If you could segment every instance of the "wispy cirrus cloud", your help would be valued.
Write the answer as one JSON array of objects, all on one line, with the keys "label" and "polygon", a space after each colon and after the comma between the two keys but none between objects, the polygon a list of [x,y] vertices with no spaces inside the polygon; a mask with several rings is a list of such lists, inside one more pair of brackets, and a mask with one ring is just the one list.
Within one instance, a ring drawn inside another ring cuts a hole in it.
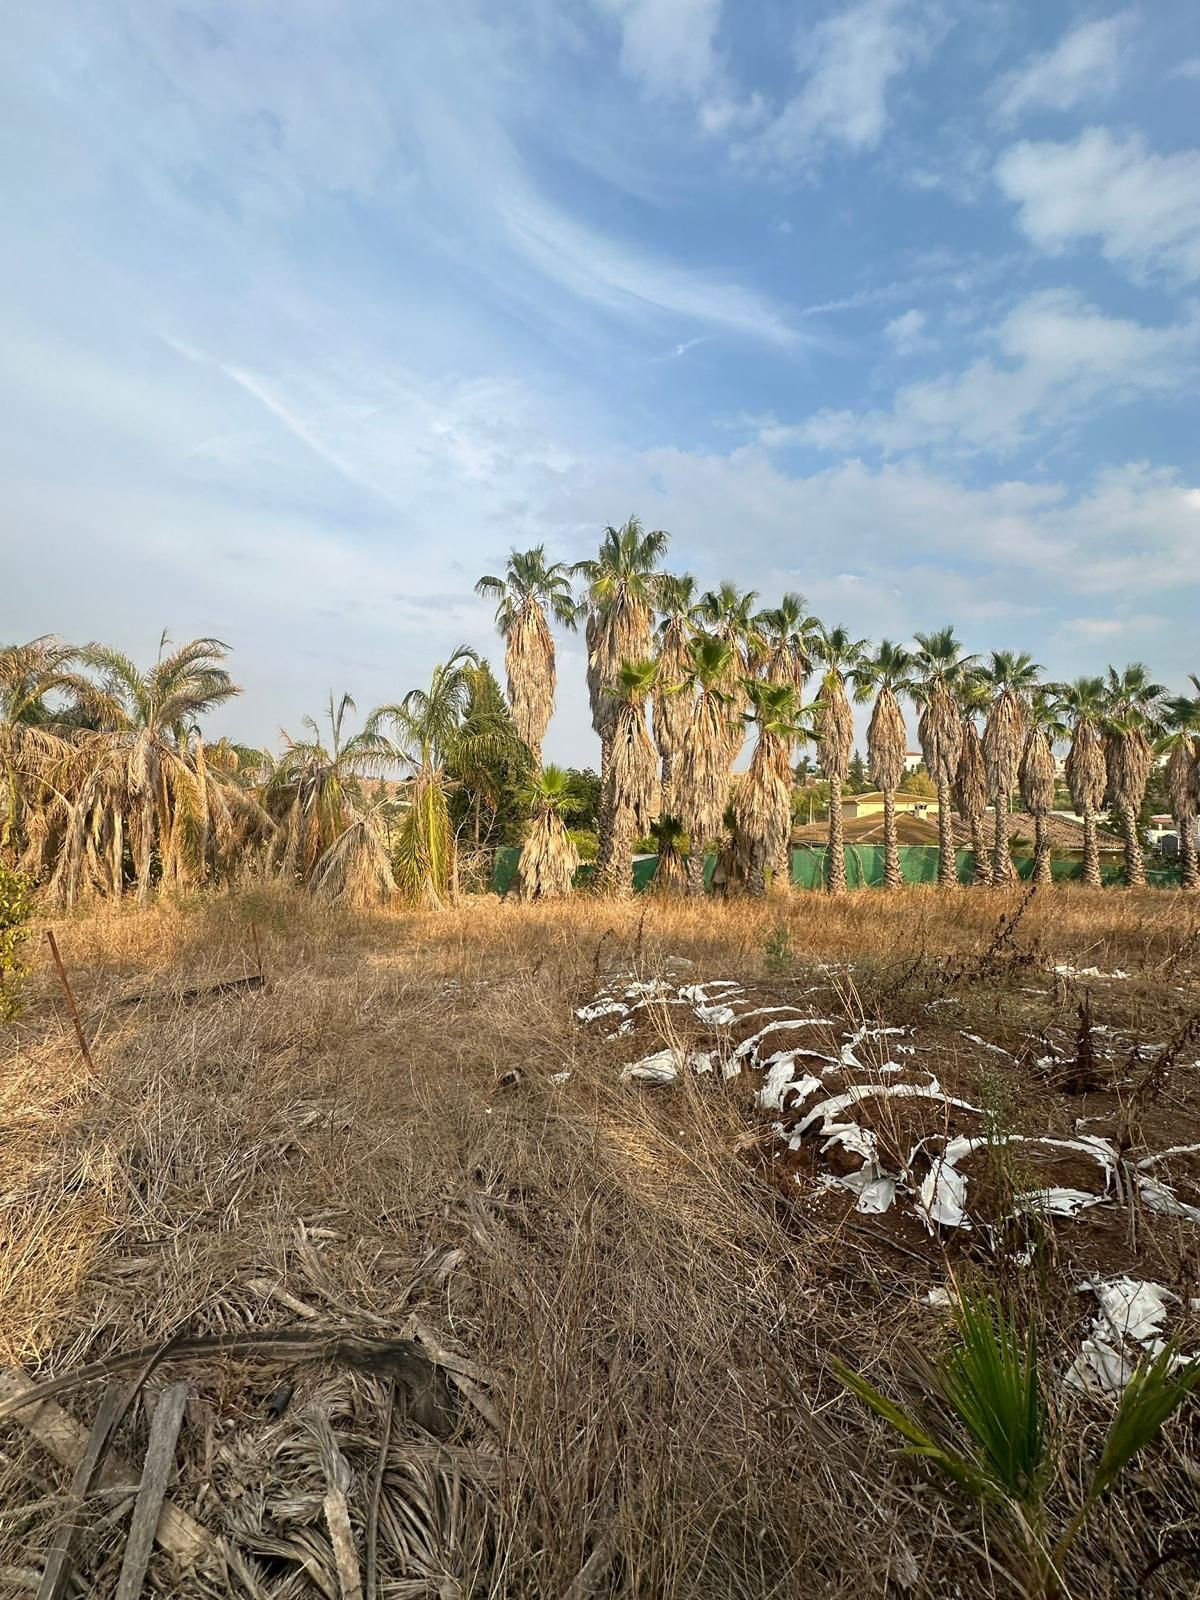
[{"label": "wispy cirrus cloud", "polygon": [[1135,32],[1138,13],[1132,9],[1104,18],[1083,22],[1065,33],[1053,48],[1035,55],[1002,77],[996,89],[997,115],[1002,121],[1012,122],[1029,111],[1047,110],[1064,112],[1087,101],[1103,98],[1117,88],[1124,56]]}]

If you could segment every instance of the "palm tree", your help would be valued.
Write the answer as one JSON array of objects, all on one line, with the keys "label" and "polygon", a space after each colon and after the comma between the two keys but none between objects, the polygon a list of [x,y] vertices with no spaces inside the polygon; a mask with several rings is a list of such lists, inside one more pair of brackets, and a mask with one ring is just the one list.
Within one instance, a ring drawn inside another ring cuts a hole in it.
[{"label": "palm tree", "polygon": [[1104,720],[1104,753],[1108,787],[1120,818],[1124,846],[1126,886],[1146,886],[1144,859],[1137,824],[1153,759],[1152,741],[1159,730],[1159,711],[1166,689],[1150,680],[1148,669],[1141,663],[1131,663],[1121,673],[1109,666],[1105,686],[1107,705]]},{"label": "palm tree", "polygon": [[578,850],[568,831],[567,820],[578,811],[580,804],[571,775],[559,766],[551,765],[534,773],[530,786],[523,795],[523,801],[533,815],[522,849],[517,874],[518,897],[527,901],[565,897],[570,893],[575,872],[580,864]]},{"label": "palm tree", "polygon": [[691,698],[681,690],[690,676],[690,642],[694,638],[697,601],[695,579],[690,575],[663,575],[660,581],[657,602],[661,620],[658,627],[658,672],[652,701],[654,738],[661,758],[661,805],[668,813],[674,807],[674,770],[691,712]]},{"label": "palm tree", "polygon": [[553,712],[556,686],[555,645],[545,612],[548,607],[557,622],[574,630],[578,615],[566,564],[558,562],[547,564],[544,544],[527,551],[511,551],[503,577],[484,576],[474,585],[477,594],[498,599],[495,620],[498,630],[505,639],[508,701],[518,734],[531,751],[535,765],[541,765],[541,744]]},{"label": "palm tree", "polygon": [[670,538],[661,530],[645,532],[637,517],[630,517],[621,528],[607,527],[597,557],[576,564],[571,572],[585,579],[587,678],[593,725],[601,741],[601,808],[598,820],[599,842],[598,873],[603,875],[609,867],[612,844],[612,820],[604,797],[614,791],[607,780],[618,713],[622,664],[627,661],[645,659],[650,655],[653,617],[661,579],[658,569]]},{"label": "palm tree", "polygon": [[278,824],[269,858],[287,878],[309,885],[330,848],[364,815],[363,781],[394,762],[394,751],[374,732],[367,729],[351,734],[346,731],[346,715],[357,710],[353,698],[345,692],[336,703],[331,690],[325,712],[328,736],[312,716],[301,719],[307,738],[294,739],[284,731],[284,748],[270,771],[263,788],[264,806]]},{"label": "palm tree", "polygon": [[[365,732],[413,769],[408,792],[409,805],[398,830],[395,858],[396,885],[409,903],[439,910],[457,898],[457,846],[449,812],[448,793],[453,781],[447,770],[496,747],[499,738],[492,730],[464,735],[463,720],[470,701],[474,674],[480,666],[478,655],[467,646],[460,646],[434,669],[429,689],[411,689],[398,704],[380,706],[369,717]],[[383,739],[383,729],[391,728],[390,739]]]},{"label": "palm tree", "polygon": [[950,625],[933,633],[916,633],[914,698],[921,704],[917,733],[926,765],[937,786],[939,841],[938,885],[945,890],[958,884],[952,826],[951,787],[956,777],[963,740],[963,725],[955,695],[975,658],[965,655]]},{"label": "palm tree", "polygon": [[611,743],[610,758],[604,781],[607,793],[602,796],[611,824],[611,844],[608,862],[598,869],[598,882],[619,899],[632,895],[633,845],[638,836],[648,831],[657,779],[657,756],[646,726],[646,702],[654,687],[658,664],[651,658],[622,663],[616,688],[609,692],[616,706]]},{"label": "palm tree", "polygon": [[[71,754],[71,739],[82,723],[81,708],[90,707],[96,687],[73,669],[79,651],[48,634],[23,644],[0,647],[0,855],[36,876],[52,859],[65,819],[64,776]],[[55,705],[51,699],[64,696],[66,704]]]},{"label": "palm tree", "polygon": [[1089,887],[1101,888],[1097,825],[1097,814],[1103,804],[1106,786],[1106,770],[1102,732],[1107,704],[1105,684],[1101,677],[1081,677],[1071,683],[1057,685],[1056,691],[1071,739],[1065,766],[1065,777],[1075,809],[1083,818],[1084,842],[1082,882]]},{"label": "palm tree", "polygon": [[[177,885],[203,877],[210,852],[215,777],[207,771],[197,727],[200,717],[240,693],[223,664],[229,650],[220,640],[200,637],[164,655],[169,640],[164,632],[156,665],[143,672],[122,652],[94,643],[78,651],[79,662],[101,674],[101,683],[91,688],[89,715],[99,727],[78,736],[69,817],[51,887],[52,898],[66,907],[75,904],[84,874],[102,891],[119,894],[123,885],[125,843],[129,844],[139,904],[148,902],[156,856],[163,884]],[[256,828],[263,814],[247,795],[235,808]]]},{"label": "palm tree", "polygon": [[745,714],[748,703],[743,685],[745,678],[752,674],[762,652],[763,643],[753,607],[758,597],[755,591],[741,591],[732,582],[724,581],[717,588],[702,595],[697,610],[697,620],[706,631],[730,646],[731,654],[727,691],[726,732],[730,767],[737,758],[745,741]]},{"label": "palm tree", "polygon": [[[754,665],[767,682],[791,685],[795,689],[797,709],[802,705],[804,689],[812,670],[815,642],[821,631],[820,621],[810,614],[806,597],[794,592],[784,593],[779,606],[762,610],[754,620],[757,643],[757,659]],[[790,884],[790,838],[785,838],[776,859],[767,862],[775,884]],[[789,752],[789,760],[795,755],[794,743]]]},{"label": "palm tree", "polygon": [[676,807],[690,841],[687,869],[688,893],[695,895],[703,892],[705,851],[708,841],[719,835],[729,794],[730,770],[728,727],[729,681],[735,654],[730,643],[703,633],[692,641],[689,683],[693,690],[692,713],[682,741],[676,787]]},{"label": "palm tree", "polygon": [[738,783],[733,802],[733,833],[746,849],[746,878],[749,894],[762,897],[767,889],[767,873],[782,852],[786,857],[791,828],[791,800],[793,784],[791,752],[794,741],[802,732],[811,733],[812,713],[806,727],[802,725],[795,684],[746,679],[745,689],[758,735],[749,768]]},{"label": "palm tree", "polygon": [[992,882],[999,887],[1009,883],[1016,877],[1010,852],[1008,812],[1011,794],[1017,783],[1018,770],[1025,741],[1029,704],[1041,669],[1026,652],[993,651],[988,666],[978,669],[977,677],[990,691],[991,700],[983,735],[983,752],[994,813],[992,860]]},{"label": "palm tree", "polygon": [[1035,848],[1032,881],[1040,886],[1052,882],[1050,847],[1046,823],[1054,804],[1056,771],[1053,750],[1054,743],[1066,736],[1067,730],[1056,695],[1051,687],[1034,690],[1026,711],[1026,732],[1018,772],[1019,789],[1026,809],[1034,818]]},{"label": "palm tree", "polygon": [[896,828],[895,795],[904,775],[904,764],[907,747],[907,734],[898,696],[912,693],[913,657],[901,646],[883,638],[872,657],[865,661],[858,675],[859,693],[864,695],[875,689],[876,698],[867,733],[868,760],[871,776],[884,796],[884,888],[897,890],[902,884]]},{"label": "palm tree", "polygon": [[961,679],[956,692],[962,723],[962,739],[954,783],[955,803],[971,834],[973,865],[973,883],[988,886],[992,881],[991,865],[984,839],[984,823],[988,801],[987,773],[976,716],[986,711],[990,696],[986,685],[968,673]]},{"label": "palm tree", "polygon": [[868,640],[853,640],[844,626],[822,630],[816,640],[815,653],[823,669],[814,725],[820,767],[829,784],[829,892],[842,893],[846,887],[841,789],[848,773],[853,741],[853,718],[846,690],[847,681],[856,682],[865,665]]},{"label": "palm tree", "polygon": [[1167,701],[1164,708],[1165,733],[1158,742],[1157,751],[1167,755],[1166,783],[1177,831],[1182,886],[1189,889],[1200,887],[1200,868],[1197,861],[1197,813],[1200,791],[1200,680],[1194,675],[1188,675],[1197,692],[1197,697],[1177,696]]},{"label": "palm tree", "polygon": [[662,814],[650,824],[650,832],[655,841],[657,853],[657,865],[652,887],[656,894],[671,895],[682,893],[686,886],[686,871],[685,852],[687,837],[682,822],[674,815]]}]

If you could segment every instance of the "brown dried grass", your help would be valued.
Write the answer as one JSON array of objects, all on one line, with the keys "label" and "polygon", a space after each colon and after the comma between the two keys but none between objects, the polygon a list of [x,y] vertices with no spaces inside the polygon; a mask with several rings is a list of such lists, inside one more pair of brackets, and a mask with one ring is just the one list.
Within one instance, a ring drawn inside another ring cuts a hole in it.
[{"label": "brown dried grass", "polygon": [[[274,886],[251,894],[107,909],[55,924],[100,1070],[86,1078],[48,966],[34,973],[29,1012],[2,1042],[7,1277],[0,1281],[5,1357],[53,1372],[170,1335],[319,1321],[394,1333],[415,1315],[485,1374],[499,1432],[476,1421],[439,1446],[397,1416],[383,1497],[404,1525],[381,1522],[382,1594],[562,1598],[596,1551],[612,1550],[593,1592],[631,1597],[842,1596],[884,1593],[893,1573],[920,1571],[923,1595],[1006,1592],[982,1556],[973,1514],[931,1499],[920,1470],[897,1464],[888,1439],[830,1380],[828,1349],[874,1371],[906,1333],[929,1338],[922,1269],[798,1205],[742,1156],[749,1107],[744,1086],[687,1080],[668,1093],[630,1091],[616,1080],[622,1047],[574,1025],[573,1011],[604,973],[690,961],[697,977],[762,977],[781,925],[807,959],[857,962],[876,1003],[923,949],[966,961],[988,942],[1005,899],[910,890],[770,902],[573,901],[542,908],[479,899],[447,914],[335,912]],[[327,1414],[352,1470],[355,1520],[379,1450],[379,1381],[215,1362],[189,1366],[193,1388],[174,1499],[209,1524],[248,1542],[265,1528],[333,1580],[311,1416]],[[1196,938],[1176,895],[1092,893],[1063,886],[1028,906],[1021,932],[1063,961],[1129,970],[1138,1006],[1172,990]],[[1080,1592],[1110,1596],[1185,1511],[1171,1454],[1099,1518],[1072,1578]],[[54,1519],[28,1510],[65,1485],[13,1423],[2,1424],[0,1564],[37,1569]],[[96,1595],[111,1593],[120,1530],[101,1525],[107,1502],[89,1508],[81,1555]],[[267,989],[183,1003],[181,991],[254,970],[252,922],[265,954]],[[156,1557],[155,1582],[179,1596],[244,1592],[177,1575]],[[272,1423],[262,1401],[282,1375],[297,1384],[291,1412]],[[145,1418],[132,1417],[121,1448],[136,1460]],[[291,1564],[282,1594],[317,1594]],[[977,989],[980,1013],[1020,994]],[[69,1399],[87,1419],[95,1398]]]}]

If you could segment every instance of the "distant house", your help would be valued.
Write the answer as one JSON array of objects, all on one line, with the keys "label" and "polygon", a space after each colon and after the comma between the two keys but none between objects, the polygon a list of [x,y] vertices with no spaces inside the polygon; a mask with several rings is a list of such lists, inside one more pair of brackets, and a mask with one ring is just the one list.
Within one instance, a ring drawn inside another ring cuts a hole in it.
[{"label": "distant house", "polygon": [[[884,797],[882,792],[874,791],[844,797],[842,803],[842,814],[844,819],[851,820],[868,817],[882,816],[884,809]],[[897,793],[895,797],[897,815],[922,817],[937,816],[939,807],[936,800],[926,796]]]},{"label": "distant house", "polygon": [[904,771],[906,775],[914,773],[925,763],[921,751],[909,750],[905,753],[904,764]]}]

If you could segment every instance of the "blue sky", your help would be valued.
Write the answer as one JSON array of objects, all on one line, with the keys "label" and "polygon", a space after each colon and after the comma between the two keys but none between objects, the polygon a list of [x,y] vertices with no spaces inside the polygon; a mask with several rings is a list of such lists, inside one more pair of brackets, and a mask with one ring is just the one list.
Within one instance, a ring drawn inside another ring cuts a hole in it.
[{"label": "blue sky", "polygon": [[[1027,647],[1058,676],[1142,656],[1171,684],[1200,667],[1196,621],[1200,584],[1200,10],[1192,0],[1155,0],[1123,9],[1041,0],[759,0],[480,0],[243,0],[183,7],[166,0],[18,1],[0,68],[0,459],[6,502],[0,637],[97,637],[152,657],[161,629],[227,639],[245,695],[222,718],[225,731],[261,742],[347,688],[363,708],[398,697],[461,640],[502,656],[473,580],[533,541],[572,561],[632,511],[672,533],[672,567],[777,594],[798,587],[822,616],[878,638],[954,621],[971,648]],[[566,639],[549,756],[591,759],[580,640]]]}]

